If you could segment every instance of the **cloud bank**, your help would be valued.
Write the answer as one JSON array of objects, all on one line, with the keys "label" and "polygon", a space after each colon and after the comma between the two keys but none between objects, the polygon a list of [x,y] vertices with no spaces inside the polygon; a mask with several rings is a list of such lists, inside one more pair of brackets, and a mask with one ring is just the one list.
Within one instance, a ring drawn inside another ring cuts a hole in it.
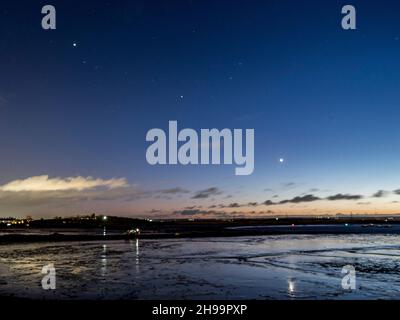
[{"label": "cloud bank", "polygon": [[41,176],[35,176],[24,179],[12,181],[4,185],[0,186],[0,191],[11,192],[37,192],[60,191],[80,191],[102,187],[109,189],[114,189],[129,186],[125,178],[115,179],[115,178],[107,180],[90,177],[83,177],[79,176],[75,177],[60,178],[60,177],[51,178],[47,175],[43,175]]}]

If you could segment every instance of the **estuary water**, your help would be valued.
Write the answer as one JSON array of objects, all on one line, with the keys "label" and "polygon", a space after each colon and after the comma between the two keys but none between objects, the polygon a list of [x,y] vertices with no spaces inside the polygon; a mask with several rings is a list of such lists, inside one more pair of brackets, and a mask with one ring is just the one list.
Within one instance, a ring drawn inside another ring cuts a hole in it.
[{"label": "estuary water", "polygon": [[[231,299],[400,299],[400,239],[398,235],[380,234],[364,235],[292,235],[221,238],[141,240],[55,243],[14,244],[0,244],[0,296],[38,299]],[[44,290],[41,283],[43,266],[53,264],[56,270],[56,290]],[[352,290],[342,289],[342,268],[347,265],[353,265],[356,271],[356,288]]]}]

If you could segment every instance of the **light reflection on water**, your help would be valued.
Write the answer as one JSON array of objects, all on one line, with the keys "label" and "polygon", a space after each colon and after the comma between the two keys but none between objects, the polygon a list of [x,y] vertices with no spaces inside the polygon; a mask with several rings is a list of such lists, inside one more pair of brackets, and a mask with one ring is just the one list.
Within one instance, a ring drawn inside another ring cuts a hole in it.
[{"label": "light reflection on water", "polygon": [[294,281],[290,280],[288,280],[288,291],[290,295],[293,295],[295,290],[295,286]]},{"label": "light reflection on water", "polygon": [[106,275],[107,271],[107,246],[105,243],[102,247],[101,264],[101,276],[104,277]]},{"label": "light reflection on water", "polygon": [[[265,236],[230,238],[140,240],[118,241],[21,244],[0,245],[0,295],[35,298],[62,299],[163,299],[167,298],[184,299],[388,299],[398,298],[400,291],[400,248],[397,235],[291,235],[287,236]],[[50,293],[40,288],[42,266],[54,263],[57,273],[57,289]],[[357,290],[347,292],[341,288],[342,267],[349,264],[356,266]]]},{"label": "light reflection on water", "polygon": [[134,250],[135,254],[135,270],[138,275],[140,272],[140,263],[139,246],[139,239],[134,239],[136,240],[129,240],[130,246],[133,252]]}]

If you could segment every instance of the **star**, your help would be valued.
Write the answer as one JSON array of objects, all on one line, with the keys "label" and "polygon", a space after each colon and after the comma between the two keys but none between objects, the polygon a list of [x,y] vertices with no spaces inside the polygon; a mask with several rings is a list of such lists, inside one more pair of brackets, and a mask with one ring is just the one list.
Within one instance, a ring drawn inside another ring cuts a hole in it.
[{"label": "star", "polygon": [[77,47],[77,43],[75,42],[71,45],[73,45],[73,47]]},{"label": "star", "polygon": [[280,158],[279,161],[281,163],[283,163],[284,162],[284,158]]}]

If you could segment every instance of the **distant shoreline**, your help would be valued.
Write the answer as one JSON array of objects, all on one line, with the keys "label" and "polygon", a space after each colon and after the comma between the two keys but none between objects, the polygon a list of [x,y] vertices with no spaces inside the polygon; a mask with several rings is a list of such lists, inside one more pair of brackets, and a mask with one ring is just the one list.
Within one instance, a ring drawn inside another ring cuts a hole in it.
[{"label": "distant shoreline", "polygon": [[201,230],[182,230],[178,232],[147,232],[137,235],[130,235],[123,232],[119,234],[108,234],[104,235],[98,234],[64,234],[56,232],[49,234],[10,234],[0,235],[0,244],[23,243],[52,242],[91,241],[105,241],[147,239],[170,239],[193,238],[226,237],[259,236],[290,235],[320,235],[361,234],[400,234],[400,224],[349,224],[344,224],[285,225],[250,225],[227,227],[209,231]]}]

